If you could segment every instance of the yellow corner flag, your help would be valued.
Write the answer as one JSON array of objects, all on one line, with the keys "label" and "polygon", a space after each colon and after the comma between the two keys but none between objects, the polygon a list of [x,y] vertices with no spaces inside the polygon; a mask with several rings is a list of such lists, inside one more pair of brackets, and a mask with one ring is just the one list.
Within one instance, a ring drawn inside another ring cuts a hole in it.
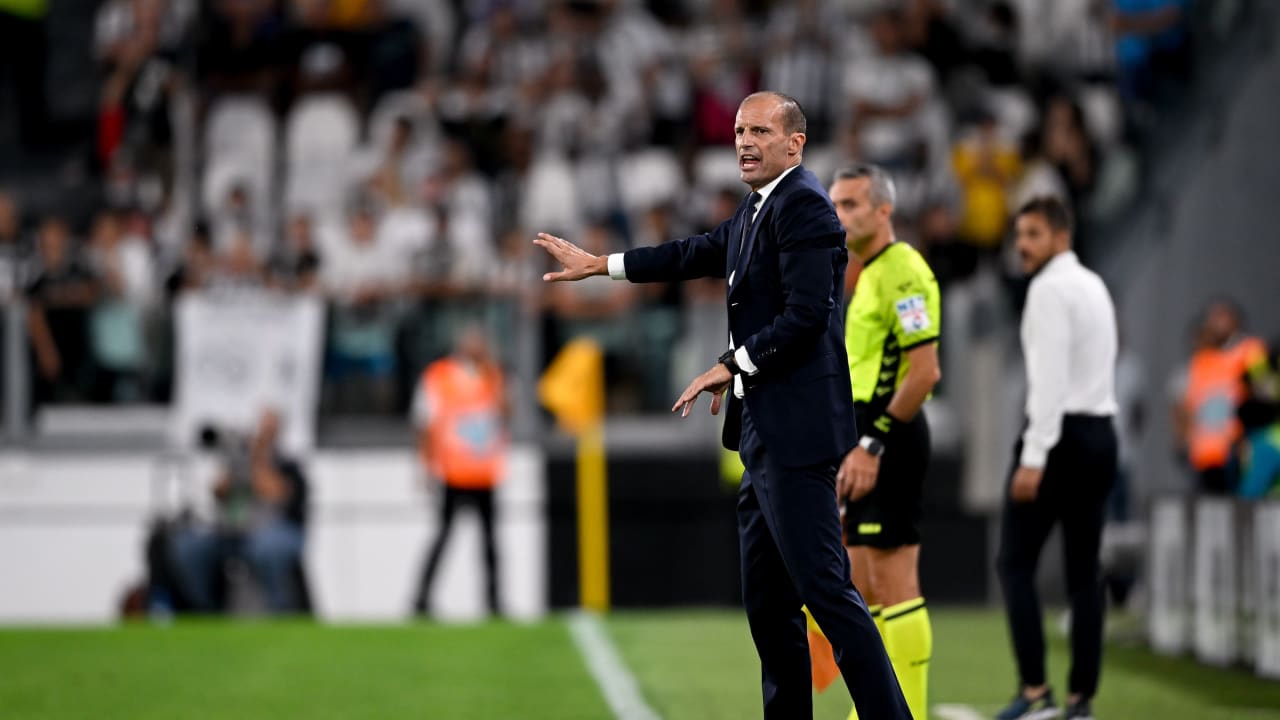
[{"label": "yellow corner flag", "polygon": [[556,356],[539,381],[537,390],[540,401],[555,415],[560,426],[578,438],[577,465],[577,484],[580,604],[585,609],[603,611],[609,607],[609,565],[607,482],[603,427],[604,399],[603,355],[598,345],[590,339],[580,338],[569,343]]},{"label": "yellow corner flag", "polygon": [[539,398],[543,405],[555,415],[560,426],[569,433],[579,435],[601,422],[604,410],[603,356],[600,348],[592,339],[580,338],[570,342],[557,354],[540,379],[537,388]]},{"label": "yellow corner flag", "polygon": [[806,606],[802,606],[802,610],[806,618],[810,654],[812,682],[815,689],[819,692],[825,691],[840,675],[840,671],[835,661],[832,646]]}]

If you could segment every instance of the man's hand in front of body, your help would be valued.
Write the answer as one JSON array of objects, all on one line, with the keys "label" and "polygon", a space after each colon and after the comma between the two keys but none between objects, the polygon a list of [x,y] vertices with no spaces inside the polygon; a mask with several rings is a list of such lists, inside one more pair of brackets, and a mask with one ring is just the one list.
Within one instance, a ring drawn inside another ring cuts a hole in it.
[{"label": "man's hand in front of body", "polygon": [[672,408],[672,413],[681,410],[681,417],[687,417],[692,409],[699,395],[703,392],[708,392],[712,394],[711,405],[711,414],[717,415],[724,401],[724,394],[732,381],[733,375],[724,364],[716,363],[711,369],[694,379],[681,395]]},{"label": "man's hand in front of body", "polygon": [[563,239],[546,233],[539,233],[533,243],[545,249],[557,262],[563,266],[563,270],[544,274],[542,279],[549,282],[581,280],[588,277],[608,274],[608,257],[594,255]]},{"label": "man's hand in front of body", "polygon": [[855,447],[843,460],[837,474],[837,497],[841,499],[858,500],[870,493],[876,485],[880,463],[880,458],[872,454],[862,447]]},{"label": "man's hand in front of body", "polygon": [[1043,477],[1044,469],[1020,465],[1013,476],[1010,488],[1010,496],[1014,502],[1027,503],[1035,501],[1038,495]]}]

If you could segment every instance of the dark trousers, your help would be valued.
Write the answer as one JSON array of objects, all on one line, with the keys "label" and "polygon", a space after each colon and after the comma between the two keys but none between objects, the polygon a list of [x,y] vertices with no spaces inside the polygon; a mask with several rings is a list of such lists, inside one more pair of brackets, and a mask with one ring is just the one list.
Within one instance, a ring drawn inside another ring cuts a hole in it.
[{"label": "dark trousers", "polygon": [[[1071,609],[1071,664],[1068,690],[1088,698],[1096,694],[1102,653],[1103,598],[1099,558],[1099,548],[1107,498],[1117,471],[1117,444],[1111,417],[1066,415],[1059,442],[1049,453],[1038,496],[1033,502],[1015,503],[1006,495],[997,568],[1004,591],[1009,628],[1022,684],[1032,686],[1046,683],[1042,607],[1034,584],[1041,550],[1054,524],[1061,523],[1067,588]],[[1015,446],[1013,466],[1018,467],[1022,441]]]},{"label": "dark trousers", "polygon": [[462,506],[470,505],[476,509],[481,519],[487,577],[486,596],[489,609],[494,614],[499,613],[498,596],[498,579],[496,541],[494,523],[494,491],[490,489],[460,489],[445,485],[440,527],[427,556],[414,602],[414,609],[422,613],[428,609],[431,589],[457,513]]},{"label": "dark trousers", "polygon": [[834,647],[835,658],[861,717],[879,720],[909,720],[911,716],[877,630],[864,601],[851,582],[849,562],[843,545],[835,494],[834,480],[839,458],[807,468],[780,467],[772,462],[744,409],[742,421],[741,455],[746,469],[739,495],[737,515],[741,554],[743,598],[752,636],[761,661],[765,719],[792,720],[812,717],[811,673],[805,619],[800,606],[806,605]]}]

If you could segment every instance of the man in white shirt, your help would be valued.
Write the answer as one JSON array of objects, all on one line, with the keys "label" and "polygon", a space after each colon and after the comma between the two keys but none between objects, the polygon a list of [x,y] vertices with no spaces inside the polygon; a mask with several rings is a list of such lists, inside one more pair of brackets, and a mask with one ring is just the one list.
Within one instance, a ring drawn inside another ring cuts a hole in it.
[{"label": "man in white shirt", "polygon": [[1024,271],[1032,277],[1020,328],[1027,371],[1027,426],[1016,446],[1009,495],[1005,505],[998,564],[1020,679],[1018,696],[996,717],[1006,720],[1059,717],[1045,673],[1042,613],[1034,583],[1040,552],[1054,523],[1062,523],[1067,586],[1072,611],[1071,640],[1072,661],[1066,719],[1091,720],[1090,701],[1097,689],[1102,647],[1103,600],[1099,564],[1099,547],[1106,500],[1117,471],[1117,442],[1114,430],[1117,335],[1115,313],[1109,293],[1098,275],[1081,265],[1071,248],[1072,220],[1068,208],[1056,197],[1037,197],[1024,204],[1016,216],[1016,243]]}]

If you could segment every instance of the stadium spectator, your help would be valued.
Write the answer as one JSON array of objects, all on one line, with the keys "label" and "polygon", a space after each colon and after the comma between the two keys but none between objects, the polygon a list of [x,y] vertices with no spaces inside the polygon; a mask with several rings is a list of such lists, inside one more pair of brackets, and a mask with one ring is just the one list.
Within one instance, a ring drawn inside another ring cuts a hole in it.
[{"label": "stadium spectator", "polygon": [[706,17],[688,29],[684,42],[689,59],[689,68],[693,89],[693,103],[694,141],[697,146],[732,145],[733,137],[730,132],[739,100],[754,89],[756,33],[743,12],[739,0],[716,0],[711,3]]},{"label": "stadium spectator", "polygon": [[475,169],[472,156],[466,144],[452,137],[443,143],[439,168],[426,179],[423,189],[423,198],[427,207],[433,210],[438,219],[439,229],[434,235],[443,256],[439,267],[427,269],[430,274],[459,286],[476,286],[482,283],[490,269],[488,263],[494,251],[493,204],[489,183]]},{"label": "stadium spectator", "polygon": [[310,213],[296,212],[288,221],[283,245],[269,263],[268,267],[272,284],[287,292],[307,292],[318,289],[322,259],[315,237],[314,222]]},{"label": "stadium spectator", "polygon": [[1065,94],[1058,94],[1050,98],[1045,108],[1041,136],[1041,151],[1046,160],[1055,166],[1065,182],[1068,194],[1074,209],[1082,207],[1094,185],[1097,172],[1098,152],[1089,135],[1082,110],[1078,104]]},{"label": "stadium spectator", "polygon": [[902,26],[904,45],[914,53],[928,61],[942,86],[946,86],[953,72],[964,67],[968,58],[964,40],[946,3],[941,0],[907,0],[903,4]]},{"label": "stadium spectator", "polygon": [[155,272],[149,242],[140,232],[137,222],[130,222],[131,228],[125,228],[125,218],[116,212],[104,211],[95,218],[91,232],[88,253],[89,266],[101,282],[102,294],[92,311],[89,322],[90,342],[95,368],[93,399],[99,402],[117,402],[141,399],[141,377],[147,357],[144,322],[155,292]]},{"label": "stadium spectator", "polygon": [[414,119],[406,114],[396,116],[393,120],[385,142],[384,153],[374,174],[377,185],[390,193],[413,197],[422,186],[428,169],[433,163],[434,146],[415,125]]},{"label": "stadium spectator", "polygon": [[835,83],[832,60],[834,49],[846,41],[841,31],[845,29],[836,5],[815,0],[803,0],[795,3],[778,3],[772,7],[766,25],[768,29],[768,51],[762,67],[762,83],[767,87],[787,87],[805,109],[810,121],[809,133],[815,143],[828,139],[831,116],[842,109],[833,107],[831,88]]},{"label": "stadium spectator", "polygon": [[857,59],[845,70],[844,92],[861,156],[880,165],[896,170],[919,170],[927,161],[926,113],[935,93],[935,75],[927,62],[904,48],[903,19],[900,11],[891,8],[877,12],[871,21],[870,30],[875,49],[871,57]]},{"label": "stadium spectator", "polygon": [[321,246],[325,262],[321,269],[321,286],[333,302],[328,352],[330,361],[328,372],[337,383],[339,406],[350,410],[387,411],[394,407],[395,343],[398,313],[393,301],[407,289],[413,254],[428,240],[429,226],[420,210],[405,206],[393,208],[380,218],[368,200],[355,204],[349,215],[345,231],[337,233],[331,246]]},{"label": "stadium spectator", "polygon": [[438,483],[443,487],[439,528],[427,554],[412,603],[413,612],[425,615],[430,609],[432,587],[459,508],[473,506],[481,521],[487,579],[485,599],[491,614],[501,613],[494,507],[494,490],[503,476],[507,439],[506,425],[509,412],[503,375],[493,356],[483,328],[471,325],[460,332],[452,354],[429,365],[420,376],[412,406],[412,421],[418,436],[418,453],[427,486]]},{"label": "stadium spectator", "polygon": [[1041,131],[1037,130],[1029,132],[1022,138],[1021,149],[1023,173],[1011,191],[1009,206],[1019,207],[1038,196],[1068,197],[1068,188],[1056,164],[1046,156]]},{"label": "stadium spectator", "polygon": [[1266,346],[1257,338],[1244,334],[1242,312],[1231,300],[1221,299],[1210,302],[1201,315],[1196,337],[1197,346],[1183,375],[1175,380],[1173,414],[1175,442],[1195,473],[1197,489],[1205,494],[1227,494],[1236,491],[1240,473],[1238,448],[1244,430],[1236,414],[1250,393],[1250,383],[1264,376],[1266,364]]},{"label": "stadium spectator", "polygon": [[127,150],[132,163],[147,174],[163,173],[166,177],[171,167],[170,153],[173,137],[171,110],[178,70],[174,62],[185,32],[189,5],[158,0],[117,1],[104,4],[99,10],[96,41],[98,57],[106,74],[101,93],[98,122],[98,154],[102,166],[109,166],[118,150]]},{"label": "stadium spectator", "polygon": [[208,223],[198,220],[183,248],[182,255],[165,280],[165,292],[171,300],[183,292],[200,289],[208,286],[216,272],[216,257],[213,250],[213,243]]},{"label": "stadium spectator", "polygon": [[987,82],[993,86],[1004,87],[1016,85],[1020,79],[1017,54],[1019,19],[1012,3],[1002,0],[998,0],[988,4],[985,14],[972,35],[970,56],[974,65],[982,71]]},{"label": "stadium spectator", "polygon": [[263,411],[251,438],[217,437],[224,455],[221,473],[213,488],[218,518],[212,527],[184,526],[172,540],[173,559],[183,594],[198,613],[227,610],[226,574],[229,560],[245,561],[260,586],[270,613],[295,613],[305,610],[305,589],[300,582],[307,513],[308,485],[301,466],[278,448],[282,420],[275,410]]},{"label": "stadium spectator", "polygon": [[26,291],[28,305],[27,322],[34,358],[33,400],[37,406],[48,402],[86,399],[92,378],[88,338],[88,321],[90,309],[100,296],[100,283],[81,258],[66,221],[53,215],[42,222],[37,235],[37,258]]},{"label": "stadium spectator", "polygon": [[260,289],[265,283],[264,269],[255,249],[253,239],[248,231],[240,227],[232,231],[226,248],[216,256],[215,273],[212,279],[212,286],[221,289]]},{"label": "stadium spectator", "polygon": [[984,112],[976,118],[975,123],[964,130],[952,150],[952,168],[960,187],[963,207],[958,232],[960,239],[988,255],[994,254],[1004,239],[1008,218],[1008,196],[1022,170],[1018,148],[1002,138],[994,115]]},{"label": "stadium spectator", "polygon": [[211,219],[212,239],[217,252],[226,253],[241,234],[246,234],[250,241],[250,246],[256,254],[264,254],[270,245],[269,239],[260,226],[261,219],[259,204],[266,200],[255,197],[250,185],[246,183],[235,183],[228,190],[223,203]]},{"label": "stadium spectator", "polygon": [[916,226],[916,241],[943,290],[956,282],[963,282],[974,274],[979,266],[981,255],[978,248],[960,238],[958,233],[959,221],[951,203],[941,197],[929,201],[920,213]]}]

